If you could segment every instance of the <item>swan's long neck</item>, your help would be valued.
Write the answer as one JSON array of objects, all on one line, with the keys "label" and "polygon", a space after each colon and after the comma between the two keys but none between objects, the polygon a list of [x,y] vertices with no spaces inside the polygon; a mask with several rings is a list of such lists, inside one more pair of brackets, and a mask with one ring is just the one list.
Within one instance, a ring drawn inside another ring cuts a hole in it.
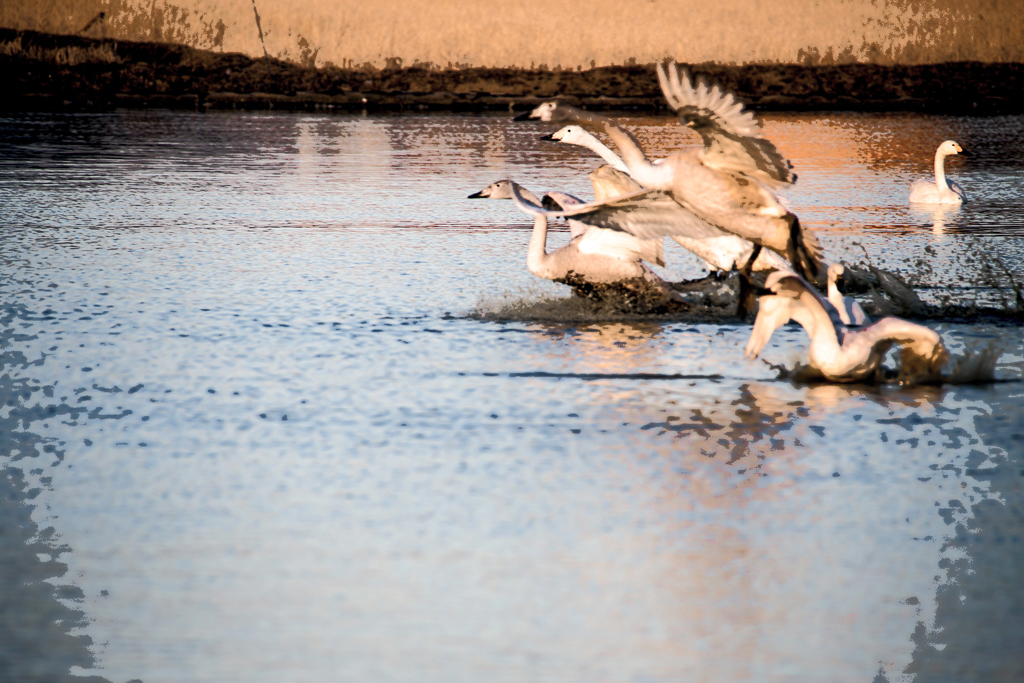
[{"label": "swan's long neck", "polygon": [[519,185],[519,191],[523,198],[529,201],[538,206],[542,206],[542,200],[533,193],[527,189]]},{"label": "swan's long neck", "polygon": [[934,167],[937,187],[943,191],[948,191],[949,187],[946,180],[944,172],[944,160],[946,155],[941,150],[937,150],[934,162]]},{"label": "swan's long neck", "polygon": [[834,277],[830,276],[828,279],[827,296],[829,302],[839,311],[841,316],[845,307],[843,295],[839,291]]},{"label": "swan's long neck", "polygon": [[830,277],[827,290],[828,296],[828,300],[836,310],[840,319],[844,325],[850,325],[853,321],[851,313],[847,306],[847,303],[843,295],[839,291],[834,278]]},{"label": "swan's long neck", "polygon": [[836,306],[836,301],[841,301],[841,295],[838,290],[835,279],[829,277],[827,290],[829,302]]},{"label": "swan's long neck", "polygon": [[819,298],[810,292],[803,292],[799,298],[802,305],[794,306],[790,316],[806,330],[811,340],[812,347],[818,347],[812,351],[812,356],[816,355],[813,351],[835,353],[840,350],[839,341],[834,324],[822,304]]},{"label": "swan's long neck", "polygon": [[646,158],[637,140],[631,133],[608,118],[594,113],[576,109],[573,112],[575,120],[582,125],[602,130],[609,136],[618,148],[623,161],[632,174],[633,167],[650,166],[650,162]]},{"label": "swan's long neck", "polygon": [[582,146],[597,154],[607,163],[616,169],[624,173],[629,173],[628,169],[622,159],[603,143],[588,133],[572,140],[572,143]]},{"label": "swan's long neck", "polygon": [[527,265],[530,272],[539,277],[546,278],[547,264],[548,257],[546,251],[547,223],[547,218],[542,215],[537,215],[535,219],[534,227],[529,245],[527,259]]}]

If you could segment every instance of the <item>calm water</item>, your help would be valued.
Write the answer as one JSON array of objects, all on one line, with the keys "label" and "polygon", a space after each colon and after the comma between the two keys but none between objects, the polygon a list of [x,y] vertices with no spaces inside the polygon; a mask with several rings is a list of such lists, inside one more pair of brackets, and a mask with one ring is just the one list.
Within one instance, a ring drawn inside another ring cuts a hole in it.
[{"label": "calm water", "polygon": [[[385,117],[121,112],[0,118],[0,680],[285,681],[1018,681],[1024,679],[1024,448],[1024,331],[1019,327],[932,321],[956,354],[994,344],[1003,351],[995,384],[913,389],[791,385],[765,364],[741,359],[750,325],[673,322],[502,322],[503,306],[568,295],[564,287],[534,279],[524,267],[530,222],[508,202],[464,200],[492,181],[511,176],[531,188],[587,195],[592,157],[537,139],[549,129],[500,117]],[[969,118],[839,114],[767,117],[766,128],[801,176],[786,198],[805,223],[818,229],[829,256],[904,269],[925,285],[998,299],[985,268],[1000,262],[1022,281],[1024,117]],[[929,174],[935,145],[953,137],[974,155],[946,164],[972,201],[948,212],[911,211],[905,201],[909,181]],[[692,140],[669,119],[631,119],[645,145],[663,153]],[[806,349],[806,334],[789,326],[777,332],[764,360],[790,366]],[[698,261],[672,246],[666,278],[698,277]]]}]

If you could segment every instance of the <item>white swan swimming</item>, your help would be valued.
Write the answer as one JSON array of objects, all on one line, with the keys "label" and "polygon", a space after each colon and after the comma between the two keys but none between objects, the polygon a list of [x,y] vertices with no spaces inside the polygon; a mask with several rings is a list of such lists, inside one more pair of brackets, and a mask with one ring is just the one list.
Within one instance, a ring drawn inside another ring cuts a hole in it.
[{"label": "white swan swimming", "polygon": [[[577,285],[581,282],[606,284],[639,279],[667,292],[669,287],[654,271],[641,262],[652,255],[647,244],[624,232],[587,226],[586,232],[571,238],[570,243],[548,253],[546,249],[548,215],[554,212],[543,209],[544,201],[510,180],[500,180],[479,191],[468,198],[515,199],[517,206],[535,219],[527,257],[527,266],[531,273],[541,278]],[[570,197],[569,205],[561,208],[571,210],[574,199]],[[561,198],[568,197],[559,192]]]},{"label": "white swan swimming", "polygon": [[912,183],[909,198],[909,203],[944,204],[960,204],[965,201],[966,197],[962,188],[955,181],[947,181],[944,170],[944,163],[945,157],[964,153],[962,147],[956,142],[952,140],[946,140],[939,145],[936,151],[934,162],[935,181],[920,179]]},{"label": "white swan swimming", "polygon": [[813,235],[801,229],[798,218],[786,209],[767,185],[795,182],[788,163],[770,142],[760,137],[756,119],[730,94],[723,94],[717,86],[710,89],[702,82],[694,89],[685,73],[681,75],[676,64],[668,66],[658,65],[658,75],[663,93],[683,124],[694,128],[702,137],[705,146],[675,153],[658,164],[649,162],[636,140],[628,131],[606,117],[578,109],[558,100],[545,102],[516,120],[534,119],[551,122],[573,122],[603,130],[617,146],[630,175],[643,187],[667,192],[682,206],[708,223],[788,257],[794,269],[814,278],[820,270],[821,248]]},{"label": "white swan swimming", "polygon": [[850,297],[846,297],[839,291],[838,284],[844,276],[845,272],[844,266],[840,264],[830,264],[827,270],[828,284],[828,300],[837,311],[843,324],[850,326],[861,326],[870,321],[868,317],[857,301]]},{"label": "white swan swimming", "polygon": [[832,382],[853,382],[870,378],[879,368],[886,352],[895,344],[903,347],[903,363],[918,366],[925,373],[935,377],[949,356],[939,335],[931,329],[893,317],[887,317],[867,327],[851,331],[830,316],[831,306],[802,278],[792,272],[778,271],[768,276],[765,286],[774,293],[759,298],[759,309],[744,356],[752,360],[759,355],[775,330],[792,320],[801,325],[810,337],[809,364]]},{"label": "white swan swimming", "polygon": [[[597,153],[609,164],[594,171],[591,176],[596,191],[600,181],[606,188],[604,196],[634,192],[643,188],[628,176],[628,170],[620,157],[589,132],[577,125],[570,125],[540,139],[560,142],[581,146]],[[670,235],[680,246],[704,260],[707,270],[727,272],[747,266],[756,246],[750,241],[721,230],[720,236],[700,239],[674,234]],[[764,272],[792,267],[781,256],[769,250],[761,250],[750,267],[754,271]]]}]

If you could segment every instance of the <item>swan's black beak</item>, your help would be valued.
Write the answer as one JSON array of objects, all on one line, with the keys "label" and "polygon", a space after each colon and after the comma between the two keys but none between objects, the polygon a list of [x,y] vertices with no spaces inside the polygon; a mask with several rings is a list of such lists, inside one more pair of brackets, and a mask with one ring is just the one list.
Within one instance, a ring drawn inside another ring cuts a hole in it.
[{"label": "swan's black beak", "polygon": [[835,282],[837,290],[842,294],[846,295],[846,279],[845,274],[837,276]]},{"label": "swan's black beak", "polygon": [[553,141],[558,141],[553,137],[554,133],[540,137],[540,140]]},{"label": "swan's black beak", "polygon": [[475,193],[468,196],[467,198],[487,198],[488,195],[485,195],[483,190],[480,191]]},{"label": "swan's black beak", "polygon": [[514,117],[512,120],[515,121],[520,121],[531,120],[532,110],[531,110],[519,115]]},{"label": "swan's black beak", "polygon": [[964,157],[968,157],[972,156],[970,153],[964,150],[962,150],[956,154],[958,155],[956,156]]}]

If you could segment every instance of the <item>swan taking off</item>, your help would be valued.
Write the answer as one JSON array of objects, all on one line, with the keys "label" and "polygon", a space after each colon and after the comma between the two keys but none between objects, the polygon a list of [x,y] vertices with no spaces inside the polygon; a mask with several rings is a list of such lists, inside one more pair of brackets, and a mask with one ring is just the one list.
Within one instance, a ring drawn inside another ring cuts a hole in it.
[{"label": "swan taking off", "polygon": [[784,207],[768,186],[796,181],[789,164],[770,142],[759,136],[757,120],[730,94],[721,92],[717,86],[710,89],[702,82],[695,88],[673,62],[669,67],[658,66],[658,75],[663,93],[682,123],[694,128],[701,136],[705,146],[675,153],[657,164],[649,162],[636,140],[629,132],[606,117],[581,110],[557,100],[546,102],[516,119],[534,119],[551,122],[572,122],[604,131],[616,145],[631,176],[643,187],[668,192],[675,201],[703,221],[788,257],[794,269],[813,278],[819,271],[822,250],[816,239],[801,229],[798,219]]},{"label": "swan taking off", "polygon": [[759,298],[759,309],[750,339],[745,349],[745,357],[755,359],[770,339],[775,330],[792,320],[801,325],[810,337],[809,364],[832,382],[853,382],[870,378],[879,368],[886,352],[895,344],[903,347],[903,363],[912,363],[929,376],[936,376],[949,355],[939,335],[931,329],[889,316],[861,330],[849,330],[829,315],[830,307],[804,279],[791,272],[778,271],[768,276],[765,286],[774,293]]},{"label": "swan taking off", "polygon": [[640,240],[624,232],[588,226],[583,234],[572,238],[569,243],[548,253],[546,249],[548,211],[542,207],[559,197],[569,206],[557,207],[570,210],[580,201],[562,193],[547,195],[544,201],[510,180],[500,180],[468,198],[513,199],[520,210],[534,216],[534,225],[527,256],[527,265],[530,272],[538,277],[570,285],[580,293],[596,292],[599,299],[605,293],[622,298],[640,308],[657,309],[669,304],[688,306],[653,270],[640,261],[652,257],[660,260],[660,243]]},{"label": "swan taking off", "polygon": [[861,326],[868,322],[868,317],[857,301],[850,297],[845,297],[840,291],[838,286],[845,274],[845,267],[841,264],[831,264],[827,269],[828,283],[828,300],[837,311],[843,324],[850,326]]},{"label": "swan taking off", "polygon": [[[552,134],[540,138],[584,147],[593,151],[607,161],[609,165],[600,167],[590,174],[598,200],[617,194],[624,194],[642,189],[640,185],[631,179],[621,158],[590,133],[580,126],[569,125]],[[719,229],[718,237],[696,238],[684,235],[669,233],[670,237],[686,250],[703,259],[708,270],[725,272],[745,267],[753,255],[755,245],[750,241]],[[761,250],[751,265],[751,271],[762,272],[780,269],[790,269],[791,265],[771,250]],[[663,160],[655,160],[655,165]]]},{"label": "swan taking off", "polygon": [[944,171],[944,163],[945,157],[964,153],[960,145],[952,140],[947,140],[939,145],[936,152],[934,162],[935,181],[920,179],[912,183],[909,198],[909,203],[946,204],[960,204],[966,200],[965,192],[958,184],[952,181],[947,181]]},{"label": "swan taking off", "polygon": [[596,153],[608,164],[620,172],[628,174],[628,169],[620,157],[588,131],[578,125],[568,125],[549,135],[541,137],[541,140],[557,141],[584,147]]}]

